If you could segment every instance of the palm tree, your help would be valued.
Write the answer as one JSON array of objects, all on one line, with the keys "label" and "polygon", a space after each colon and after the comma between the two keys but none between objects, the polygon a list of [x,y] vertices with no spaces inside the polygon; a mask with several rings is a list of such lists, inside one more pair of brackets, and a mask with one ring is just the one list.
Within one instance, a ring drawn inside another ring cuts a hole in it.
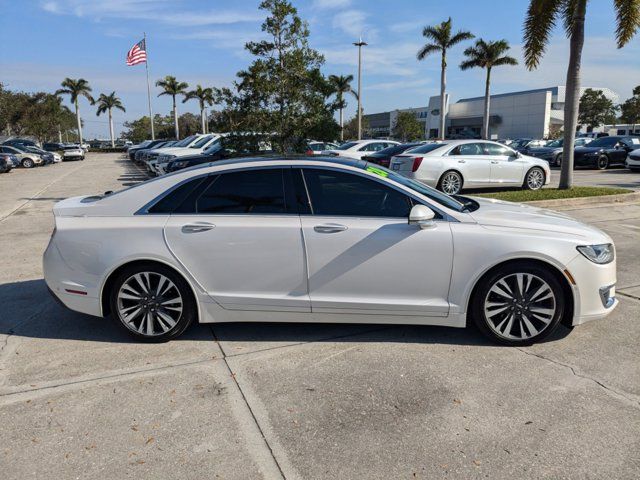
[{"label": "palm tree", "polygon": [[86,98],[93,104],[94,100],[91,94],[92,90],[87,80],[81,78],[76,80],[67,77],[62,81],[61,86],[64,88],[58,89],[55,93],[55,95],[61,95],[65,94],[70,96],[70,100],[74,104],[75,108],[76,117],[79,141],[80,145],[82,145],[83,141],[81,120],[80,116],[78,100],[80,96],[84,96]]},{"label": "palm tree", "polygon": [[108,112],[109,120],[110,133],[111,143],[112,148],[115,148],[114,133],[112,115],[112,109],[116,108],[124,112],[126,111],[119,98],[115,96],[115,91],[108,95],[101,94],[96,102],[95,102],[98,106],[96,114],[98,116],[105,112]]},{"label": "palm tree", "polygon": [[350,93],[357,99],[359,94],[351,88],[351,83],[353,80],[353,75],[329,75],[328,79],[333,89],[336,96],[336,106],[339,110],[340,128],[340,138],[342,142],[344,139],[344,126],[343,111],[347,104],[344,98],[344,93]]},{"label": "palm tree", "polygon": [[198,84],[195,89],[188,92],[186,92],[183,102],[184,103],[191,99],[198,99],[199,103],[202,129],[202,133],[206,133],[206,118],[205,113],[206,105],[212,105],[214,100],[213,95],[213,89],[208,87],[204,88]]},{"label": "palm tree", "polygon": [[[550,34],[558,19],[562,20],[567,35],[570,40],[570,51],[567,71],[564,113],[564,146],[570,146],[574,144],[578,118],[580,91],[580,69],[582,52],[584,44],[584,29],[587,0],[530,0],[524,27],[524,54],[526,67],[530,70],[537,68],[549,42]],[[640,0],[613,0],[617,18],[616,33],[617,48],[621,48],[631,40],[640,25]],[[573,148],[564,148],[559,188],[564,189],[571,188],[573,177]]]},{"label": "palm tree", "polygon": [[449,19],[435,26],[425,26],[421,35],[431,42],[425,44],[419,51],[417,55],[418,60],[423,60],[432,53],[441,52],[441,81],[440,104],[440,119],[439,138],[445,139],[445,104],[446,82],[446,72],[447,62],[446,55],[448,50],[462,41],[473,39],[474,35],[468,31],[459,31],[452,36],[452,21],[450,17]]},{"label": "palm tree", "polygon": [[179,130],[177,109],[176,100],[176,96],[181,94],[185,96],[188,85],[186,82],[180,82],[173,76],[166,76],[165,78],[157,81],[156,86],[160,87],[164,90],[157,96],[168,95],[172,96],[175,132],[176,140],[179,139]]},{"label": "palm tree", "polygon": [[491,71],[494,66],[509,65],[518,65],[518,60],[505,54],[509,51],[510,47],[506,40],[490,41],[479,39],[474,46],[468,47],[463,54],[468,58],[460,64],[460,69],[465,70],[477,67],[486,69],[485,99],[484,106],[484,112],[482,132],[482,138],[489,139],[490,94],[490,81]]}]

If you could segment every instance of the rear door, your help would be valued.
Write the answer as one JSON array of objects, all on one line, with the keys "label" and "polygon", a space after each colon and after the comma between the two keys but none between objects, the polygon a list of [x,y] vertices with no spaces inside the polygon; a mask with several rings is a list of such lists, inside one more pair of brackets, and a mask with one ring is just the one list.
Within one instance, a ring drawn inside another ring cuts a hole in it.
[{"label": "rear door", "polygon": [[166,240],[171,251],[215,301],[228,309],[310,312],[310,303],[308,295],[306,267],[300,220],[295,204],[291,182],[291,168],[253,168],[221,173],[208,178],[200,185],[174,210],[165,227]]},{"label": "rear door", "polygon": [[491,181],[494,186],[503,185],[522,185],[524,177],[524,162],[521,158],[517,156],[515,151],[503,145],[495,143],[484,142],[482,144],[486,157],[490,160],[491,174]]},{"label": "rear door", "polygon": [[463,176],[465,187],[476,187],[487,186],[491,184],[491,164],[490,160],[485,154],[481,143],[477,142],[459,144],[448,153],[448,156],[456,160],[450,166],[460,171]]}]

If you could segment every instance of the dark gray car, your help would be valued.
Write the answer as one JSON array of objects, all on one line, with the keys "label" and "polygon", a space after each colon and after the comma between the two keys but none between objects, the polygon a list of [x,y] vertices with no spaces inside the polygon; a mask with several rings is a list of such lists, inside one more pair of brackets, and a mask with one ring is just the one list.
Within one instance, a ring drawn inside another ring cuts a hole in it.
[{"label": "dark gray car", "polygon": [[[558,139],[552,141],[541,147],[531,148],[527,149],[527,155],[533,156],[548,161],[551,166],[560,166],[563,150],[563,139]],[[587,145],[592,139],[590,138],[576,138],[574,144],[575,147]]]}]

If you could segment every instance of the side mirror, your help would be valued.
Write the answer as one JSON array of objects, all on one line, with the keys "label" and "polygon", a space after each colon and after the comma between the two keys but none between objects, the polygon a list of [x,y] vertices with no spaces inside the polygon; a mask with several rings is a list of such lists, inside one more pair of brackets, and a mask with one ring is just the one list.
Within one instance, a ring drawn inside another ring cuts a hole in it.
[{"label": "side mirror", "polygon": [[424,205],[414,205],[410,211],[408,223],[418,225],[422,229],[431,228],[436,225],[433,220],[435,216],[435,212],[428,207]]}]

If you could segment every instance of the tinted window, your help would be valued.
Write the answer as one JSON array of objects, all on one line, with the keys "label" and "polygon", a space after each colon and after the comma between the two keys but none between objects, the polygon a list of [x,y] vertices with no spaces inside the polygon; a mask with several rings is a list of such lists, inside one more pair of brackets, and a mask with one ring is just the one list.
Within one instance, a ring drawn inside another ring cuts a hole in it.
[{"label": "tinted window", "polygon": [[601,137],[589,143],[589,147],[613,147],[620,140],[619,137]]},{"label": "tinted window", "polygon": [[[190,180],[175,188],[158,201],[158,202],[148,209],[148,213],[172,213],[178,209],[185,201],[191,192],[197,189],[200,184],[205,181],[206,177],[201,177],[196,179]],[[194,211],[193,207],[185,209],[188,213]]]},{"label": "tinted window", "polygon": [[426,144],[407,150],[406,153],[427,153],[443,147],[447,145],[446,144],[438,143],[429,143],[431,144]]},{"label": "tinted window", "polygon": [[285,193],[283,173],[282,169],[266,169],[262,170],[250,170],[220,174],[198,199],[196,203],[196,213],[223,214],[281,214],[286,213]]},{"label": "tinted window", "polygon": [[457,146],[451,151],[450,155],[462,155],[466,156],[483,155],[483,150],[481,144],[475,143],[466,143]]},{"label": "tinted window", "polygon": [[336,150],[346,150],[351,148],[356,145],[357,145],[357,142],[347,142],[343,144],[336,148]]},{"label": "tinted window", "polygon": [[487,143],[483,144],[485,154],[487,155],[504,156],[508,156],[514,153],[512,150],[502,145]]},{"label": "tinted window", "polygon": [[303,169],[306,185],[310,195],[313,214],[319,215],[368,217],[408,217],[412,204],[409,197],[398,191],[373,180],[354,174],[322,169],[308,169]]},{"label": "tinted window", "polygon": [[373,151],[375,152],[383,150],[385,148],[386,144],[382,143],[370,143],[360,148],[359,151]]},{"label": "tinted window", "polygon": [[203,147],[206,143],[210,141],[212,137],[210,136],[207,136],[203,137],[194,143],[190,148],[199,148]]}]

